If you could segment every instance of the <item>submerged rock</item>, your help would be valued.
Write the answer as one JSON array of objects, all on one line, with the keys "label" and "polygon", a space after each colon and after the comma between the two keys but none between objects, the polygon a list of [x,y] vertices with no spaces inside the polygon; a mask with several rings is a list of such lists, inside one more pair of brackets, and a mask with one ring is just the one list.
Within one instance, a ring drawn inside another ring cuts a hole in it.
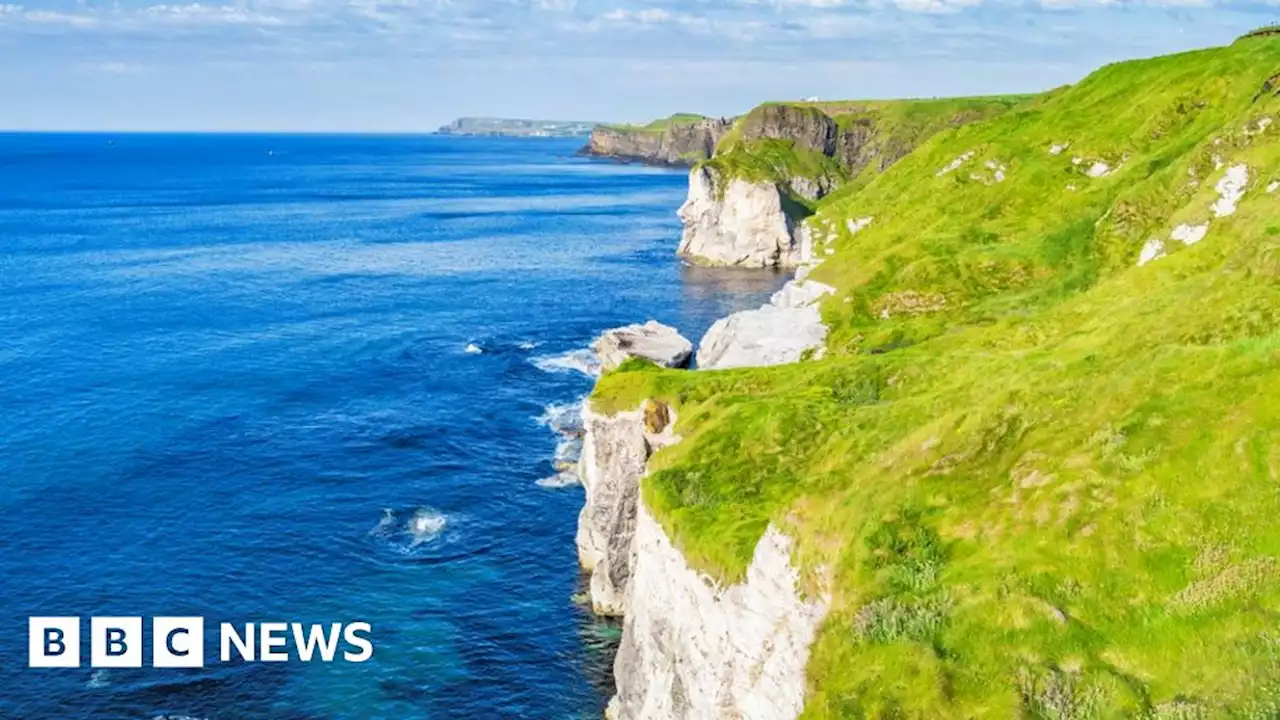
[{"label": "submerged rock", "polygon": [[590,347],[598,358],[604,371],[615,369],[629,358],[638,357],[668,368],[686,367],[692,355],[693,349],[692,342],[682,336],[676,329],[651,320],[642,325],[631,325],[606,331]]},{"label": "submerged rock", "polygon": [[758,309],[740,312],[718,320],[702,338],[697,353],[697,364],[700,369],[721,369],[785,364],[799,361],[807,351],[821,351],[828,330],[822,320],[818,305],[821,298],[835,290],[831,287],[811,280],[789,282],[773,296],[770,303]]}]

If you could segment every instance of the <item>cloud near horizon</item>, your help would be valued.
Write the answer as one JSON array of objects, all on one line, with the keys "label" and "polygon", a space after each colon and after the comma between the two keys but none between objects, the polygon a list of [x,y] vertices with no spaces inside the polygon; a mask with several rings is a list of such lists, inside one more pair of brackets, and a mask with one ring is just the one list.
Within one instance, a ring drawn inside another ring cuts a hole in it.
[{"label": "cloud near horizon", "polygon": [[1038,90],[1073,81],[1107,61],[1220,44],[1275,17],[1276,5],[1232,0],[337,0],[235,0],[231,2],[43,0],[0,5],[0,78],[11,97],[0,110],[0,127],[27,129],[427,130],[460,114],[634,120],[685,110],[730,115],[770,98],[925,96]]}]

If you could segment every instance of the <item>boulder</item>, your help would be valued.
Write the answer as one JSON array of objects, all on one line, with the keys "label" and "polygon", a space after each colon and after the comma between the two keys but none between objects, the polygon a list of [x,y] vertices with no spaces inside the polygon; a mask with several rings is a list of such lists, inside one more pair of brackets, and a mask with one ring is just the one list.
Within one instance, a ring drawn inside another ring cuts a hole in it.
[{"label": "boulder", "polygon": [[591,348],[598,358],[604,371],[615,369],[629,358],[639,357],[664,367],[673,368],[685,367],[691,358],[693,350],[692,343],[673,328],[652,320],[642,325],[631,325],[606,331],[592,343]]}]

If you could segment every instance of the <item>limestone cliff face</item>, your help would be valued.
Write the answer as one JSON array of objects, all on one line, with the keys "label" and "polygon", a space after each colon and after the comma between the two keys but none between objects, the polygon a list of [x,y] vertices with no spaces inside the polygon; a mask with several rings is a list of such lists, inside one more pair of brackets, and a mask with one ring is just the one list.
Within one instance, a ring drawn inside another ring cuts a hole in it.
[{"label": "limestone cliff face", "polygon": [[752,267],[790,267],[799,264],[803,251],[796,230],[800,215],[781,189],[769,182],[752,182],[738,177],[726,181],[714,167],[704,165],[691,170],[687,200],[677,212],[684,226],[678,253],[700,264]]},{"label": "limestone cliff face", "polygon": [[[614,667],[618,691],[606,713],[612,720],[793,720],[803,711],[808,651],[827,612],[826,598],[804,598],[798,573],[791,562],[792,540],[771,524],[757,546],[743,582],[725,588],[693,570],[645,506],[640,492],[652,453],[677,441],[674,410],[650,399],[633,411],[605,415],[584,402],[582,414],[584,437],[579,472],[586,494],[576,539],[581,565],[590,572],[589,593],[595,613],[625,617],[623,639]],[[815,306],[832,289],[814,281],[792,280],[760,310],[736,314],[717,323],[699,348],[699,362],[710,368],[795,362],[804,351],[820,345],[826,331]],[[687,342],[664,326],[638,325],[607,332],[593,346],[603,357],[621,353],[614,366],[632,352],[675,366],[682,364]]]},{"label": "limestone cliff face", "polygon": [[792,541],[771,524],[758,544],[744,582],[724,588],[692,570],[639,497],[649,455],[663,446],[680,441],[672,431],[675,418],[665,406],[647,401],[639,410],[606,416],[584,407],[585,442],[581,470],[588,497],[581,516],[577,541],[582,564],[591,570],[590,593],[594,610],[601,615],[625,615],[623,641],[614,665],[618,692],[609,705],[608,716],[614,720],[792,720],[803,710],[807,655],[827,608],[825,598],[806,599],[801,593],[799,574],[791,563]]},{"label": "limestone cliff face", "polygon": [[649,457],[656,450],[677,440],[671,432],[673,418],[667,407],[649,402],[639,410],[607,416],[594,412],[588,403],[583,404],[584,443],[579,468],[581,482],[586,492],[586,501],[580,515],[576,540],[581,566],[591,572],[589,589],[594,613],[607,616],[619,616],[627,613],[631,580],[636,559],[633,543],[639,501],[639,487]]},{"label": "limestone cliff face", "polygon": [[660,130],[619,126],[596,126],[581,154],[624,161],[667,166],[690,166],[701,160],[711,157],[720,139],[732,124],[732,120],[708,118],[689,123],[675,122]]},{"label": "limestone cliff face", "polygon": [[632,579],[630,607],[624,625],[623,641],[614,667],[619,690],[607,709],[611,720],[669,719],[706,720],[710,719],[791,720],[803,711],[806,667],[810,648],[828,608],[823,598],[807,600],[801,595],[799,574],[791,563],[792,540],[771,524],[757,545],[744,583],[724,588],[692,570],[657,522],[640,503],[634,539],[636,560]]}]

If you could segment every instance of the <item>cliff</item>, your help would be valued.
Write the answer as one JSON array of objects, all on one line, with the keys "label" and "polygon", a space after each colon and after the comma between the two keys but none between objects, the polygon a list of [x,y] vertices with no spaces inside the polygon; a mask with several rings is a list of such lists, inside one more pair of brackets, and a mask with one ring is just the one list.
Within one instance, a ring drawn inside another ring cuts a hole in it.
[{"label": "cliff", "polygon": [[680,213],[684,228],[678,253],[702,264],[794,267],[804,259],[798,230],[816,202],[841,186],[860,186],[938,132],[995,116],[1021,101],[1020,97],[928,101],[768,104],[757,107],[734,124],[718,143],[714,155],[691,171],[688,198]]},{"label": "cliff", "polygon": [[637,162],[665,166],[689,166],[712,155],[718,142],[730,126],[732,121],[692,115],[675,115],[644,125],[597,125],[592,131],[587,144],[581,151],[585,155],[627,162]]},{"label": "cliff", "polygon": [[628,362],[602,376],[589,402],[600,417],[643,416],[636,408],[665,406],[678,437],[630,466],[639,488],[630,538],[625,627],[613,713],[618,717],[919,718],[1267,717],[1280,699],[1273,616],[1280,610],[1280,451],[1280,243],[1279,38],[1262,34],[1221,48],[1107,66],[1075,85],[901,146],[889,135],[851,155],[826,156],[826,134],[805,133],[805,149],[781,162],[833,160],[845,175],[838,188],[809,203],[796,232],[810,243],[808,278],[769,304],[813,308],[826,333],[790,364],[691,371]]}]

